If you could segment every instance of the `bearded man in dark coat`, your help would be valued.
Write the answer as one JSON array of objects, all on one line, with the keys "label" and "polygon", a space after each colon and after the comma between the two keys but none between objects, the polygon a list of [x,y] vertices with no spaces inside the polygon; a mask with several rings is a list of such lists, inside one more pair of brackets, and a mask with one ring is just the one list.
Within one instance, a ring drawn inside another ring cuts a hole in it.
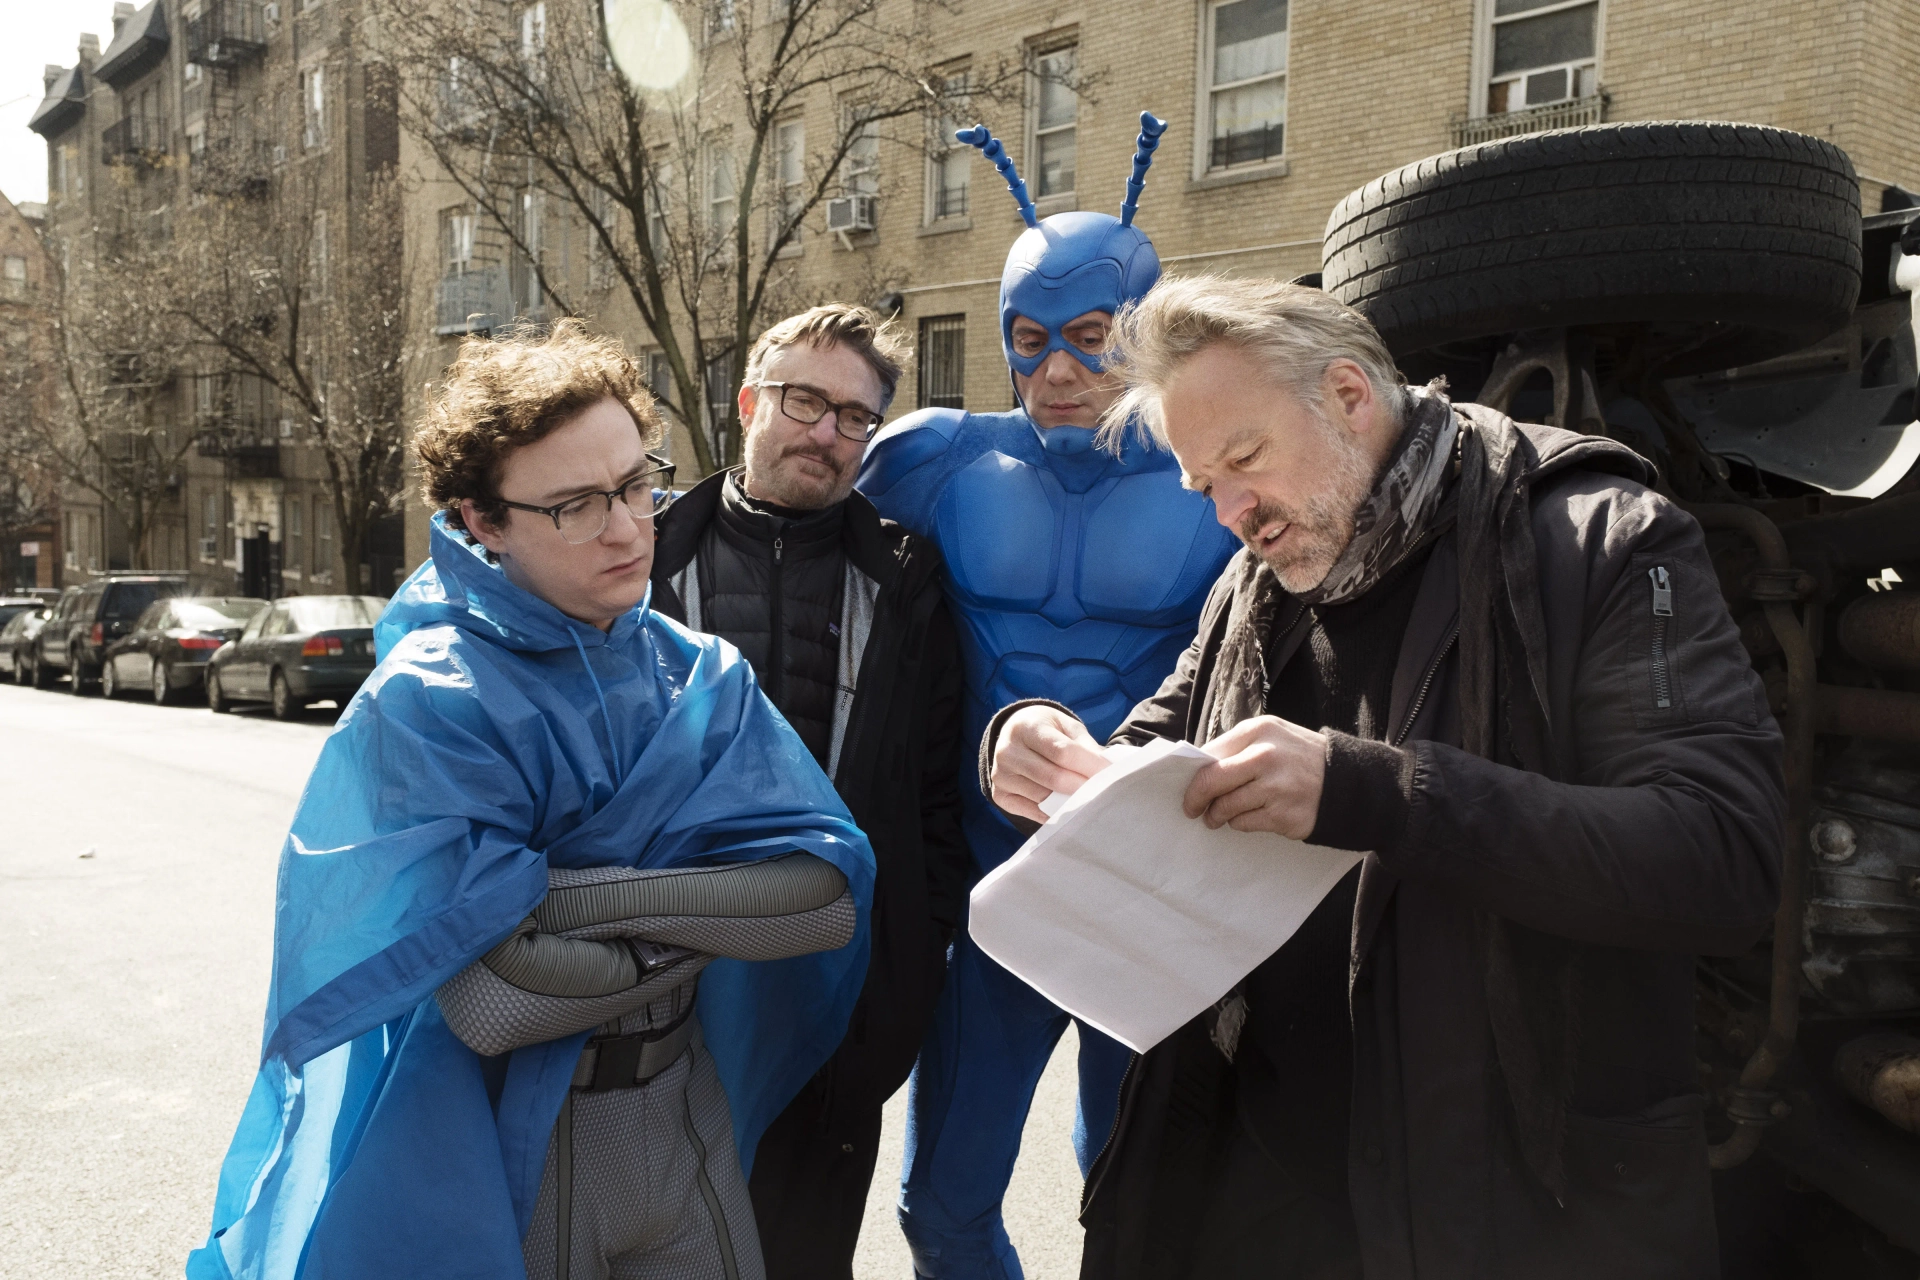
[{"label": "bearded man in dark coat", "polygon": [[[1116,322],[1110,359],[1131,388],[1108,421],[1135,420],[1165,443],[1245,545],[1215,585],[1193,644],[1157,694],[1137,706],[1110,742],[1187,739],[1214,755],[1184,797],[1189,818],[1366,853],[1361,864],[1288,941],[1208,1012],[1132,1064],[1113,1136],[1087,1182],[1083,1276],[1127,1280],[1179,1277],[1707,1278],[1719,1276],[1706,1145],[1692,1046],[1694,955],[1741,953],[1762,935],[1776,900],[1785,804],[1779,734],[1721,596],[1698,523],[1656,492],[1650,464],[1613,441],[1528,424],[1403,383],[1366,319],[1320,291],[1267,281],[1167,280]],[[1007,813],[1035,823],[1049,791],[1071,792],[1107,763],[1103,749],[1062,706],[1030,701],[1003,709],[983,741],[982,777]]]}]

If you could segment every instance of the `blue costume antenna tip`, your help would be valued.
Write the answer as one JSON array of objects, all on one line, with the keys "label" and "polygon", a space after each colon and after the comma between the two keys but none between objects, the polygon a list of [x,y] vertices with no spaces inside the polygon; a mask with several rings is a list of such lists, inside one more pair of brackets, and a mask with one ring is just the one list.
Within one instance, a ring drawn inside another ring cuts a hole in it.
[{"label": "blue costume antenna tip", "polygon": [[958,142],[978,148],[1007,182],[1008,189],[1017,202],[1022,217],[1029,228],[1038,228],[1038,217],[1024,181],[1019,175],[1011,158],[1007,154],[1001,141],[993,136],[984,124],[978,124],[970,128],[957,131],[955,137]]},{"label": "blue costume antenna tip", "polygon": [[1167,122],[1143,110],[1140,117],[1141,131],[1137,138],[1131,175],[1126,185],[1126,194],[1121,207],[1120,219],[1122,226],[1130,226],[1137,212],[1138,199],[1144,189],[1146,173],[1151,165],[1153,154],[1168,126]]}]

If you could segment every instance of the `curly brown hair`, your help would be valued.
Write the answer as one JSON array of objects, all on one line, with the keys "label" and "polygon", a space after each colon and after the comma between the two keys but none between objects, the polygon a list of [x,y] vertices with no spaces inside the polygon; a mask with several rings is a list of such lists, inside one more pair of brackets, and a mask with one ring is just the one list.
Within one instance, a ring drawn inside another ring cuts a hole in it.
[{"label": "curly brown hair", "polygon": [[479,514],[491,523],[506,516],[496,487],[501,465],[511,451],[538,442],[584,409],[611,397],[629,410],[646,449],[656,448],[666,432],[640,368],[616,339],[592,335],[580,320],[566,317],[547,328],[520,328],[495,339],[467,339],[430,402],[414,443],[425,502],[445,513],[449,527],[466,531],[460,508],[463,500],[472,499]]}]

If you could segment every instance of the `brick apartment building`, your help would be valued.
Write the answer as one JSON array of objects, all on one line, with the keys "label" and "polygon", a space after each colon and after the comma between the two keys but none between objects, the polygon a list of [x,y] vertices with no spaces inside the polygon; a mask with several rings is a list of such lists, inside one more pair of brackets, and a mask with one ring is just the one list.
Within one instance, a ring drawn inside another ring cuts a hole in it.
[{"label": "brick apartment building", "polygon": [[[83,296],[96,237],[134,224],[136,233],[165,237],[172,213],[209,200],[262,201],[296,179],[313,195],[309,239],[316,278],[327,280],[328,260],[360,242],[358,220],[365,176],[396,161],[393,112],[371,109],[355,31],[356,0],[151,0],[143,7],[116,3],[113,30],[104,51],[96,35],[81,35],[74,65],[46,68],[44,98],[28,125],[46,139],[49,158],[48,244],[69,269],[69,296]],[[146,567],[191,571],[211,590],[270,595],[341,591],[341,542],[324,460],[307,439],[296,412],[260,377],[236,371],[187,343],[146,358],[143,370],[180,456],[147,538]],[[98,497],[69,482],[64,492],[65,582],[140,562],[126,530]],[[370,590],[389,591],[400,563],[400,520],[377,529],[362,563],[372,560]],[[323,297],[325,308],[353,308],[359,301],[337,287]]]},{"label": "brick apartment building", "polygon": [[[929,28],[930,74],[951,85],[1023,67],[1024,87],[955,107],[950,118],[887,123],[840,165],[839,198],[820,205],[780,260],[782,293],[798,302],[838,297],[897,306],[918,352],[895,412],[924,404],[1000,410],[1013,402],[994,313],[999,266],[1022,224],[998,177],[973,149],[948,144],[952,126],[982,120],[1006,142],[1043,215],[1074,208],[1118,211],[1142,108],[1169,120],[1138,215],[1170,271],[1299,275],[1317,270],[1326,215],[1345,194],[1383,171],[1454,146],[1500,135],[1607,120],[1691,118],[1757,121],[1831,138],[1854,157],[1869,211],[1893,188],[1920,189],[1920,6],[1829,0],[1376,0],[1358,7],[1307,0],[1153,0],[1099,4],[967,0],[948,9],[886,0]],[[108,174],[190,198],[198,176],[241,170],[271,182],[285,165],[331,165],[340,172],[335,245],[352,247],[350,189],[379,128],[366,123],[367,66],[383,57],[378,24],[359,21],[366,0],[157,0],[123,17],[104,55],[84,43],[75,68],[49,68],[48,95],[32,125],[49,139],[52,237],[72,236]],[[403,137],[411,413],[462,335],[558,310],[539,278],[571,282],[570,304],[656,362],[652,340],[623,290],[610,287],[578,210],[528,176],[490,215],[447,178],[418,139]],[[243,454],[202,449],[186,470],[177,516],[195,567],[243,575],[246,540],[280,549],[286,591],[323,587],[328,535],[315,470],[300,448],[247,429]],[[783,120],[759,199],[773,202],[788,179],[778,156],[806,157],[849,108],[824,87]],[[686,0],[679,9],[698,43],[747,38],[743,12],[770,17],[777,0]],[[715,145],[684,157],[695,198],[728,217],[739,177],[737,148]],[[544,41],[550,7],[582,0],[527,0],[500,6],[504,40]],[[155,132],[172,164],[118,164],[115,131]],[[77,530],[74,563],[117,564],[110,534]],[[409,510],[406,563],[424,553],[425,521]],[[693,454],[682,426],[669,449],[687,471]],[[709,377],[708,400],[723,404],[733,389]],[[725,103],[725,82],[702,85],[703,100]]]},{"label": "brick apartment building", "polygon": [[[51,373],[46,356],[53,318],[51,306],[51,268],[42,243],[40,225],[45,215],[44,205],[14,203],[0,193],[0,400],[0,430],[28,425],[22,419],[51,413]],[[41,474],[8,467],[0,472],[0,481],[18,490],[0,496],[0,589],[54,585],[59,542],[54,486]]]},{"label": "brick apartment building", "polygon": [[[1169,120],[1138,215],[1170,271],[1253,273],[1292,277],[1318,270],[1326,214],[1346,193],[1386,170],[1458,145],[1514,133],[1603,121],[1685,118],[1755,121],[1820,135],[1846,148],[1860,171],[1864,207],[1876,211],[1889,187],[1920,188],[1920,82],[1902,70],[1920,64],[1920,6],[1826,0],[1379,0],[1360,6],[1290,0],[1143,0],[1139,3],[1030,5],[1003,0],[969,0],[949,11],[929,9],[943,78],[1017,59],[1028,68],[1027,93],[912,130],[879,131],[871,153],[846,166],[845,194],[860,200],[836,215],[872,229],[829,235],[824,214],[789,254],[795,294],[898,303],[919,355],[898,405],[1006,408],[1013,402],[994,311],[1000,264],[1022,225],[998,175],[971,148],[946,146],[940,134],[977,116],[1005,141],[1043,215],[1070,209],[1118,211],[1142,108]],[[454,193],[419,153],[409,153],[422,181],[410,232],[440,239],[446,278],[466,268],[475,232]],[[581,234],[568,235],[557,212],[546,232],[550,271],[581,272]],[[644,327],[615,290],[596,320],[642,350],[650,346]],[[831,133],[838,104],[823,92],[792,120],[800,134]],[[535,289],[511,294],[504,269],[494,313],[544,314]],[[732,174],[705,175],[717,196],[731,191]],[[713,31],[714,17],[689,4],[689,22]],[[440,309],[441,341],[463,328]],[[424,527],[412,522],[409,550],[423,550]]]}]

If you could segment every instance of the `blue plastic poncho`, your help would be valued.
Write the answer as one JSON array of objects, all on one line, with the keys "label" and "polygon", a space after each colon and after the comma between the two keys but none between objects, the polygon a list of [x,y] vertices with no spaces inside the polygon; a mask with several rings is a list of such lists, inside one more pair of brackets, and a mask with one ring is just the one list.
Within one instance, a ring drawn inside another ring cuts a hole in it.
[{"label": "blue plastic poncho", "polygon": [[189,1277],[524,1277],[521,1253],[555,1120],[586,1034],[514,1051],[502,1080],[448,1030],[432,997],[437,987],[504,938],[546,893],[548,866],[653,868],[748,861],[801,849],[842,870],[859,907],[855,939],[842,949],[776,962],[715,961],[702,976],[696,1012],[729,1100],[743,1167],[761,1133],[839,1043],[865,974],[874,865],[870,848],[804,745],[761,693],[748,664],[732,647],[653,614],[644,602],[602,634],[516,587],[435,518],[431,559],[398,592],[375,632],[384,658],[330,736],[304,792],[282,855],[262,1065],[221,1173],[210,1241],[188,1259]]}]

